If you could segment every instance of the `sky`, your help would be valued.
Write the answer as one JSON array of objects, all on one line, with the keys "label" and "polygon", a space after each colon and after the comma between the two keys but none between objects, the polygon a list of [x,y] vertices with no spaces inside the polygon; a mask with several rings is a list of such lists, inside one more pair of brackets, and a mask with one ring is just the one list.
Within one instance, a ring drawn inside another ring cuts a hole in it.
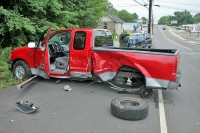
[{"label": "sky", "polygon": [[[196,13],[200,13],[200,0],[153,0],[153,5],[158,5],[161,7],[156,6],[152,6],[153,12],[154,22],[158,21],[160,17],[168,15],[173,15],[175,11],[182,11],[186,10],[191,12],[192,15],[195,15]],[[144,17],[148,18],[148,5],[146,8],[143,6],[142,5],[147,4],[149,3],[149,0],[107,0],[113,4],[113,7],[119,11],[124,9],[128,11],[130,13],[137,13],[139,16],[139,18]],[[136,3],[138,2],[141,4]]]}]

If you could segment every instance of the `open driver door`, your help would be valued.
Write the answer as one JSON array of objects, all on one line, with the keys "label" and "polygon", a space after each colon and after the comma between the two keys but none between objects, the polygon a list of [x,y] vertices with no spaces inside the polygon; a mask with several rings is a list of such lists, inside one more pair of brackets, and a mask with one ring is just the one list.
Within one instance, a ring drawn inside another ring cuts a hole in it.
[{"label": "open driver door", "polygon": [[34,61],[35,65],[36,75],[40,76],[46,79],[49,79],[49,75],[48,77],[49,71],[49,64],[48,60],[49,56],[48,49],[48,42],[51,32],[51,27],[47,27],[49,28],[45,31],[43,33],[39,40],[39,42],[37,48],[35,50],[34,57]]}]

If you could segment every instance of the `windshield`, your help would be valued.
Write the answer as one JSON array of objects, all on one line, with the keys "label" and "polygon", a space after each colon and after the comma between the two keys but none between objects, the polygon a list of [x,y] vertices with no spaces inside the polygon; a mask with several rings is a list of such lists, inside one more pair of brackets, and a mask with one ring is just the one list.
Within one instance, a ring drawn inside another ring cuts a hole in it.
[{"label": "windshield", "polygon": [[113,44],[113,40],[111,32],[107,30],[103,29],[101,30],[95,30],[94,33],[94,39],[95,37],[94,41],[95,39],[94,45],[95,47],[108,46],[112,46]]}]

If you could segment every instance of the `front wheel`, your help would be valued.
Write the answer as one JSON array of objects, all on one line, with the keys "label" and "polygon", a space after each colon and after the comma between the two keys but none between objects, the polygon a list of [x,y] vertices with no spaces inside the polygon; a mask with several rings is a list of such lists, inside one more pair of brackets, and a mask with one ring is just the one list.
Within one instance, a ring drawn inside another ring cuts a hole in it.
[{"label": "front wheel", "polygon": [[17,61],[13,66],[13,70],[12,73],[13,71],[13,76],[17,79],[22,80],[26,80],[30,78],[31,76],[31,72],[29,67],[27,63],[21,60]]}]

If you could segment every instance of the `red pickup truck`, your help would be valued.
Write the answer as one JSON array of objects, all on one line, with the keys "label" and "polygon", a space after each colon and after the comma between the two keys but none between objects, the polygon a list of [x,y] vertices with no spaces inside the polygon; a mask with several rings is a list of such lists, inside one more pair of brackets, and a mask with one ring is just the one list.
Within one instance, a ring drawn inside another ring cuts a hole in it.
[{"label": "red pickup truck", "polygon": [[51,28],[48,28],[41,37],[38,43],[31,42],[26,46],[14,49],[10,55],[9,68],[17,79],[24,80],[28,79],[34,75],[37,75],[47,79],[51,77],[58,78],[70,78],[82,80],[87,80],[89,79],[108,83],[118,89],[126,90],[136,88],[138,84],[142,86],[140,88],[141,96],[145,98],[151,96],[153,92],[152,89],[177,89],[180,85],[180,80],[181,74],[179,68],[179,60],[180,58],[178,49],[149,49],[127,48],[121,48],[113,47],[113,41],[111,32],[104,29],[81,28],[67,29],[62,29],[51,33]]}]

